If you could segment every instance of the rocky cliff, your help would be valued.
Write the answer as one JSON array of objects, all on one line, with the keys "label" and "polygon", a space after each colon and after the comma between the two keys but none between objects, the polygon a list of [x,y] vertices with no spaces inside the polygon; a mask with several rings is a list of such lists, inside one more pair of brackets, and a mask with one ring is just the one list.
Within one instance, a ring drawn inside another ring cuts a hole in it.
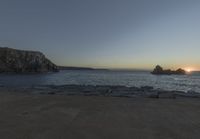
[{"label": "rocky cliff", "polygon": [[45,55],[40,52],[31,51],[27,51],[19,50],[8,48],[4,48],[0,47],[0,72],[14,72],[18,73],[35,72],[45,72],[54,71],[58,71],[58,67],[45,57]]}]

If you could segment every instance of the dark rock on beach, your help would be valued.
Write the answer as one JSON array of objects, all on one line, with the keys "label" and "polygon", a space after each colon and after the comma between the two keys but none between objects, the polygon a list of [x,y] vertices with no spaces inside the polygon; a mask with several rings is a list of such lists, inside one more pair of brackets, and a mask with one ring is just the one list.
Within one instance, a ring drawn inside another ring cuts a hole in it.
[{"label": "dark rock on beach", "polygon": [[27,73],[31,72],[35,73],[40,72],[45,72],[54,71],[52,72],[58,71],[58,67],[53,63],[45,57],[45,55],[40,52],[33,51],[29,51],[19,50],[8,48],[0,48],[0,72],[8,72],[23,73]]},{"label": "dark rock on beach", "polygon": [[157,75],[170,75],[174,74],[179,75],[185,75],[186,73],[186,71],[180,68],[174,71],[170,69],[164,70],[161,66],[157,65],[153,71],[150,73]]}]

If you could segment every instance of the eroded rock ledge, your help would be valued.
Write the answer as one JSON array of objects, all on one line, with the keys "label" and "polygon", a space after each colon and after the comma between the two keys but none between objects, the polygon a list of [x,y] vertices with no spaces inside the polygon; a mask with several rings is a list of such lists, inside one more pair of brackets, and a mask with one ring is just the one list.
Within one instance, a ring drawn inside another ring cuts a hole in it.
[{"label": "eroded rock ledge", "polygon": [[9,72],[22,73],[37,72],[41,72],[58,71],[58,67],[53,63],[45,57],[45,55],[40,52],[33,51],[29,51],[19,50],[8,48],[5,47],[5,48],[0,47],[0,72]]},{"label": "eroded rock ledge", "polygon": [[150,86],[136,87],[116,86],[103,86],[83,85],[66,85],[58,86],[50,85],[46,86],[47,85],[43,86],[23,87],[19,88],[19,87],[16,88],[0,87],[0,92],[8,92],[25,93],[51,95],[72,95],[91,96],[103,96],[122,97],[145,98],[168,98],[173,99],[182,97],[195,98],[200,98],[200,93],[196,92],[188,91],[190,92],[176,91],[169,91],[158,89],[154,89],[154,88]]}]

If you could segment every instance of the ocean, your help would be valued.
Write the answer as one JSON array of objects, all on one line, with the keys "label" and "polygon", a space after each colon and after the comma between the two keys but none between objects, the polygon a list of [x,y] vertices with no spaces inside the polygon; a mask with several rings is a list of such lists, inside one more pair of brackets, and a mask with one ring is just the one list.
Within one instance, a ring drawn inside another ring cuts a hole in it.
[{"label": "ocean", "polygon": [[67,85],[71,84],[80,85],[119,85],[131,87],[133,86],[137,87],[146,86],[151,86],[157,89],[171,90],[182,91],[186,91],[184,92],[191,91],[200,92],[200,72],[192,72],[186,75],[153,75],[148,71],[126,71],[104,70],[64,70],[56,73],[30,74],[0,74],[0,85],[8,87],[28,87],[42,85]]}]

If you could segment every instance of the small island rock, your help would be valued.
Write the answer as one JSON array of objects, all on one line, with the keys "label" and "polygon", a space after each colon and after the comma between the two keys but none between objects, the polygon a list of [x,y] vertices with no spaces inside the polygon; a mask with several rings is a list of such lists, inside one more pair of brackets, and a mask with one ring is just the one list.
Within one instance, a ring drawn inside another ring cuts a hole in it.
[{"label": "small island rock", "polygon": [[173,74],[182,75],[186,74],[186,71],[180,68],[178,70],[174,71],[169,69],[165,70],[163,70],[163,68],[161,66],[157,65],[151,73],[157,75],[172,75]]}]

